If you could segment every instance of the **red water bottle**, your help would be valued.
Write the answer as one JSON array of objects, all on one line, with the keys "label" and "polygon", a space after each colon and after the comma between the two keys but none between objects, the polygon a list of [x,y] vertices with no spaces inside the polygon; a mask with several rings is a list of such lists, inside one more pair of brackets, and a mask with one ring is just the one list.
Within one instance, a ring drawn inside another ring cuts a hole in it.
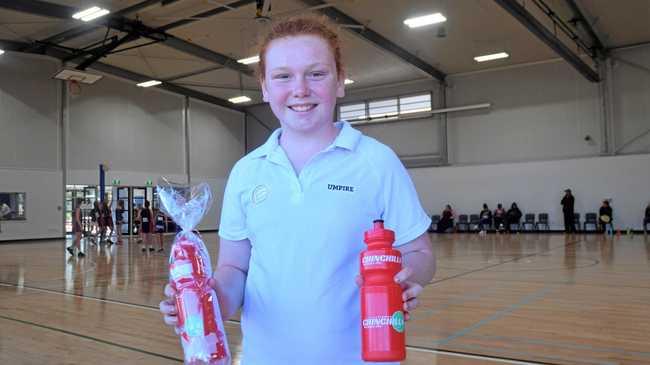
[{"label": "red water bottle", "polygon": [[400,251],[391,248],[395,238],[394,232],[384,228],[382,220],[374,220],[374,228],[364,233],[364,240],[368,247],[360,256],[360,271],[363,278],[363,284],[361,288],[362,349],[362,357],[364,361],[386,362],[391,361],[401,361],[406,358],[405,339],[405,328],[401,287],[394,280],[394,276],[402,269],[402,259]]}]

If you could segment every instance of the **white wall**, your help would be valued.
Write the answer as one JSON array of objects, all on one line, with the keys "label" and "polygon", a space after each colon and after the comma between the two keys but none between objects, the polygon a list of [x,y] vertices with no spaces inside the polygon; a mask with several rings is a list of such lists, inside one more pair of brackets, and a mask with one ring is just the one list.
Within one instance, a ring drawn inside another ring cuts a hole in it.
[{"label": "white wall", "polygon": [[143,186],[148,179],[156,181],[158,176],[185,175],[185,154],[183,140],[182,109],[184,100],[182,96],[172,94],[153,89],[137,88],[133,83],[106,76],[95,85],[82,87],[80,96],[70,95],[68,138],[68,184],[87,184],[96,185],[98,180],[98,165],[106,161],[110,163],[109,177],[121,179],[122,184]]},{"label": "white wall", "polygon": [[650,200],[650,154],[617,156],[518,163],[510,163],[485,165],[411,169],[410,172],[425,209],[429,214],[440,214],[445,204],[451,204],[457,214],[478,214],[484,202],[493,210],[499,202],[508,207],[513,201],[517,203],[523,213],[549,213],[551,229],[563,229],[563,219],[560,203],[565,188],[571,188],[576,199],[575,211],[581,213],[583,222],[585,212],[597,212],[603,199],[611,198],[614,211],[614,223],[616,228],[625,229],[629,227],[640,230],[645,208]]},{"label": "white wall", "polygon": [[[565,62],[559,61],[530,66],[459,76],[449,77],[448,106],[456,106],[488,102],[494,103],[492,109],[452,113],[448,115],[449,147],[449,161],[453,164],[474,164],[556,159],[598,155],[600,151],[601,138],[600,133],[601,124],[598,85],[588,81]],[[591,136],[594,142],[590,144],[583,139],[587,135]]]},{"label": "white wall", "polygon": [[[631,49],[616,51],[612,53],[615,58],[613,62],[613,78],[614,96],[613,100],[614,138],[614,145],[620,153],[650,153],[650,133],[646,133],[644,137],[635,140],[636,137],[650,130],[650,45]],[[633,142],[626,145],[629,140]]]},{"label": "white wall", "polygon": [[58,67],[58,63],[49,59],[7,52],[0,59],[0,192],[26,192],[26,221],[3,221],[0,241],[16,239],[57,237],[62,235],[63,227],[63,197],[61,159],[61,144],[59,122],[59,83],[51,78]]},{"label": "white wall", "polygon": [[199,101],[192,100],[190,104],[189,122],[190,126],[190,171],[192,184],[207,182],[211,187],[214,198],[211,208],[203,219],[198,228],[202,230],[218,228],[224,189],[230,171],[235,162],[244,155],[244,114],[237,112],[231,111]]}]

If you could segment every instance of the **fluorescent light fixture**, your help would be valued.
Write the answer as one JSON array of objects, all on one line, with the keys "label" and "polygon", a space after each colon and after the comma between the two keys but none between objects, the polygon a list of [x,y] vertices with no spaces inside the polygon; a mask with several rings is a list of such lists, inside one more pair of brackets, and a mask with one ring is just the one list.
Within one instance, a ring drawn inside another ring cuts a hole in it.
[{"label": "fluorescent light fixture", "polygon": [[157,80],[151,80],[149,81],[148,81],[140,83],[137,84],[138,87],[142,87],[145,88],[154,86],[162,84],[162,82]]},{"label": "fluorescent light fixture", "polygon": [[241,63],[246,65],[256,63],[260,61],[260,59],[258,55],[254,56],[238,60],[237,62]]},{"label": "fluorescent light fixture", "polygon": [[83,21],[88,22],[95,19],[110,13],[110,11],[96,6],[92,7],[74,14],[72,17]]},{"label": "fluorescent light fixture", "polygon": [[0,49],[0,55],[4,54],[6,52],[4,50]]},{"label": "fluorescent light fixture", "polygon": [[245,96],[240,96],[236,97],[228,99],[230,102],[236,104],[243,103],[251,101],[251,100],[249,97]]},{"label": "fluorescent light fixture", "polygon": [[500,52],[498,53],[485,55],[474,57],[475,62],[482,62],[494,60],[498,59],[507,58],[509,57],[509,54],[505,52]]},{"label": "fluorescent light fixture", "polygon": [[344,81],[345,86],[346,85],[353,84],[355,81],[351,79],[347,79],[347,77]]},{"label": "fluorescent light fixture", "polygon": [[415,28],[433,24],[445,22],[447,19],[440,13],[427,14],[428,15],[411,18],[404,20],[404,24],[405,24],[411,28]]}]

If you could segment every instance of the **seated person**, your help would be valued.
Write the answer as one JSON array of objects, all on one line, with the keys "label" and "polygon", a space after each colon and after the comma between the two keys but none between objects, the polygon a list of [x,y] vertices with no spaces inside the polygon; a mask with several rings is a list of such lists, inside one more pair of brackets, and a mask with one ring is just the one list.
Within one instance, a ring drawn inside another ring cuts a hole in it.
[{"label": "seated person", "polygon": [[494,225],[497,232],[501,232],[506,229],[505,228],[506,212],[501,203],[499,203],[496,210],[494,212]]},{"label": "seated person", "polygon": [[481,229],[480,233],[484,233],[488,231],[490,228],[492,224],[492,213],[488,207],[484,202],[483,207],[479,215],[480,219],[480,225]]},{"label": "seated person", "polygon": [[516,225],[519,227],[520,220],[522,216],[522,213],[515,202],[513,202],[510,209],[507,211],[506,218],[507,221],[506,228],[508,232],[511,232],[511,225]]},{"label": "seated person", "polygon": [[599,222],[601,229],[606,233],[613,234],[613,210],[610,205],[608,200],[604,200],[599,210]]},{"label": "seated person", "polygon": [[437,233],[443,233],[447,231],[449,229],[454,227],[454,213],[450,205],[446,205],[441,215],[442,216],[437,226]]}]

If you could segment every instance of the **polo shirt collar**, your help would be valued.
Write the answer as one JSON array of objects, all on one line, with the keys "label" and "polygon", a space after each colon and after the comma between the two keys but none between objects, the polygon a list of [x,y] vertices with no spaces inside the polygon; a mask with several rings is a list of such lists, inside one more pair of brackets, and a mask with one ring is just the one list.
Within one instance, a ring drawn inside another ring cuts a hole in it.
[{"label": "polo shirt collar", "polygon": [[[339,133],[332,144],[328,149],[332,149],[338,147],[352,151],[354,151],[360,140],[363,133],[353,128],[347,121],[340,121],[335,123],[336,128],[339,129]],[[257,158],[271,155],[280,147],[279,140],[282,130],[280,127],[274,131],[272,133],[264,144],[250,153],[250,157]]]}]

